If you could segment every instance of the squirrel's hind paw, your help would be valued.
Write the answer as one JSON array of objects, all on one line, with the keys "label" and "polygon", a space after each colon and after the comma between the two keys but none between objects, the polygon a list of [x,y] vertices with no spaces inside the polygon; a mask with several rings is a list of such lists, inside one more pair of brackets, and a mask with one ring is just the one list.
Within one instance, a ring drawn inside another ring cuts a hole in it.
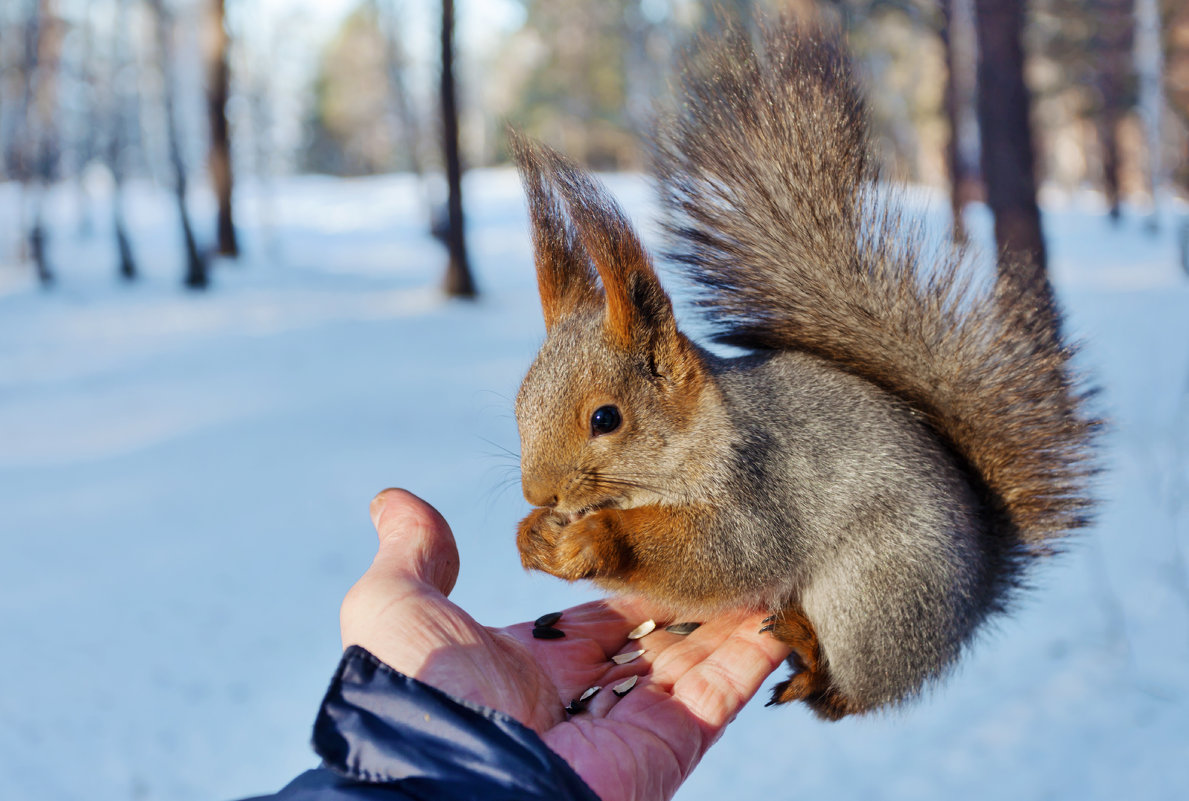
[{"label": "squirrel's hind paw", "polygon": [[819,718],[832,721],[864,711],[844,696],[828,686],[822,686],[825,674],[802,670],[795,673],[787,680],[776,685],[773,689],[770,700],[764,706],[770,706],[803,700]]},{"label": "squirrel's hind paw", "polygon": [[792,606],[765,619],[761,632],[771,632],[772,636],[790,647],[792,651],[788,661],[797,671],[787,680],[776,685],[766,706],[803,701],[822,719],[837,720],[848,715],[866,711],[862,707],[844,696],[834,688],[832,678],[822,653],[815,629],[799,606]]}]

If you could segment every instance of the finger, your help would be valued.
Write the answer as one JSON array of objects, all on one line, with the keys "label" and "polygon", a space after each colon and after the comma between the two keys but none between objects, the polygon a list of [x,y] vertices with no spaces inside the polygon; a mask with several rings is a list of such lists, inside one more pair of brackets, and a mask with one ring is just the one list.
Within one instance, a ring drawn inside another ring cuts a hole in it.
[{"label": "finger", "polygon": [[673,697],[716,734],[721,730],[756,693],[765,679],[789,656],[790,649],[772,637],[758,632],[763,615],[759,614],[747,618],[715,648],[677,677],[672,690]]},{"label": "finger", "polygon": [[402,489],[386,489],[371,501],[370,512],[379,537],[379,548],[369,572],[390,576],[410,576],[435,588],[444,595],[448,595],[454,586],[459,571],[459,558],[455,541],[449,526],[437,510],[413,494]]},{"label": "finger", "polygon": [[[594,641],[602,651],[604,659],[610,660],[612,656],[620,652],[628,642],[627,635],[640,624],[649,619],[664,620],[663,612],[642,599],[628,596],[620,596],[586,603],[564,610],[561,618],[552,626],[565,633],[568,638],[580,638]],[[508,627],[507,631],[526,641],[531,636],[532,624],[526,623]]]}]

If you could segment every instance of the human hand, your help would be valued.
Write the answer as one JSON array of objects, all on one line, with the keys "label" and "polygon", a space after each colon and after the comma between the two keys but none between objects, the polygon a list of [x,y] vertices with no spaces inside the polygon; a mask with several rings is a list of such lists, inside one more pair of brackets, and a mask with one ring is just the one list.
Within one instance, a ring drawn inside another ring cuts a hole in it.
[{"label": "human hand", "polygon": [[[447,523],[432,507],[406,491],[388,489],[373,500],[370,512],[381,542],[372,566],[347,594],[340,611],[343,645],[360,644],[393,668],[457,696],[503,711],[535,730],[552,750],[564,758],[603,801],[651,801],[670,798],[731,720],[790,651],[775,639],[759,633],[762,614],[730,614],[708,621],[687,637],[669,633],[661,627],[636,642],[625,636],[641,622],[661,614],[640,599],[626,597],[585,604],[566,610],[557,626],[566,633],[563,639],[539,640],[532,637],[532,622],[497,628],[483,626],[447,598],[459,573],[458,553]],[[565,705],[596,684],[603,687],[581,714],[568,715]],[[635,688],[621,699],[610,688],[632,675],[640,675]],[[613,654],[645,648],[641,658],[621,666],[610,661]]]}]

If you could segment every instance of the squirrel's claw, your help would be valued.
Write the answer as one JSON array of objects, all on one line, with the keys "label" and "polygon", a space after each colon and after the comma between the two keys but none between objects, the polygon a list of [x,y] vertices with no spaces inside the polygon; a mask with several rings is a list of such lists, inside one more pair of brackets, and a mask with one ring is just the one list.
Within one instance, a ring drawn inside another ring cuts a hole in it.
[{"label": "squirrel's claw", "polygon": [[789,679],[774,686],[769,702],[764,703],[766,707],[797,701],[804,701],[820,719],[835,721],[849,715],[867,711],[826,684],[827,677],[822,673],[802,670],[792,675]]},{"label": "squirrel's claw", "polygon": [[762,632],[771,632],[774,637],[789,646],[792,651],[788,661],[796,670],[787,680],[774,686],[770,699],[764,706],[770,706],[803,700],[821,719],[836,720],[848,715],[866,711],[865,707],[840,693],[836,689],[813,625],[801,608],[793,606],[768,618]]}]

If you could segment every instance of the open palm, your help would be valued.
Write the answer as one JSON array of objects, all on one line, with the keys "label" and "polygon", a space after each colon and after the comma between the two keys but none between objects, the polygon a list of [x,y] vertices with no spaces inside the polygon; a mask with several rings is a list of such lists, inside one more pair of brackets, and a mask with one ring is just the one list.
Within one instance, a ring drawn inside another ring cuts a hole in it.
[{"label": "open palm", "polygon": [[[536,731],[554,752],[562,756],[604,801],[644,801],[671,797],[705,752],[788,653],[784,645],[758,632],[762,615],[741,613],[712,619],[687,636],[665,632],[661,614],[639,599],[623,598],[585,604],[565,610],[556,626],[566,637],[549,640],[534,639],[530,622],[497,629],[483,626],[446,598],[458,574],[458,554],[448,525],[432,507],[405,491],[387,490],[371,503],[381,546],[371,567],[344,599],[341,617],[343,645],[360,644],[395,669],[455,695],[505,712]],[[565,705],[595,685],[602,687],[578,714],[567,714]],[[640,623],[655,616],[660,626],[640,640],[628,641],[627,634]],[[628,694],[619,698],[611,688],[634,674],[640,678]],[[611,660],[612,655],[644,649],[639,659],[620,665]]]}]

